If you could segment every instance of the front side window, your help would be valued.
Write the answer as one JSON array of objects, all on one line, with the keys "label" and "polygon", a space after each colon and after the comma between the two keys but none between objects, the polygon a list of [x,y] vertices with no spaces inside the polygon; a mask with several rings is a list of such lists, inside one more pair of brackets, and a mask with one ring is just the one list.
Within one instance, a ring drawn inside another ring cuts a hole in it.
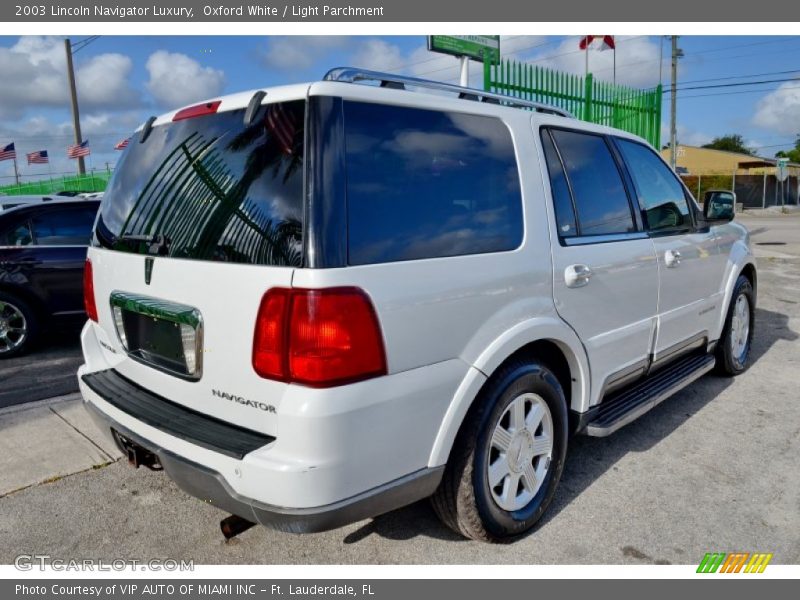
[{"label": "front side window", "polygon": [[624,139],[617,139],[616,142],[628,167],[636,188],[640,203],[644,209],[649,230],[657,231],[682,230],[692,225],[683,187],[673,173],[653,151],[642,144]]},{"label": "front side window", "polygon": [[348,262],[355,265],[514,250],[521,243],[523,232],[521,191],[513,143],[508,128],[498,119],[491,117],[346,101],[344,107],[347,186]]},{"label": "front side window", "polygon": [[618,167],[604,137],[599,135],[556,129],[550,130],[562,159],[572,191],[577,214],[579,234],[583,236],[617,234],[636,231],[628,197]]},{"label": "front side window", "polygon": [[34,216],[31,220],[31,228],[36,245],[88,245],[90,240],[92,228],[95,218],[95,210],[89,207],[82,207],[75,209],[67,209],[51,210]]}]

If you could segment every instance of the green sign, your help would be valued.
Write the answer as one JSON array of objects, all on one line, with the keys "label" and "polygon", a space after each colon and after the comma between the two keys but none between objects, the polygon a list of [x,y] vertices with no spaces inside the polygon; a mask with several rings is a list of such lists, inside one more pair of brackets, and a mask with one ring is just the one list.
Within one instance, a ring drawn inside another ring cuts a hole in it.
[{"label": "green sign", "polygon": [[458,56],[465,56],[481,62],[497,63],[500,58],[500,36],[482,35],[448,36],[433,35],[428,37],[428,50]]}]

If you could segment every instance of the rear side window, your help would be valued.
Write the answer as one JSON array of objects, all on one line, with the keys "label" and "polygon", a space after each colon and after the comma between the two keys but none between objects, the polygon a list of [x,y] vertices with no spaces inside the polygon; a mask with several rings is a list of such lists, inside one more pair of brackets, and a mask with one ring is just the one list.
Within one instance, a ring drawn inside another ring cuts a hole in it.
[{"label": "rear side window", "polygon": [[140,132],[134,135],[125,151],[104,195],[95,233],[97,244],[122,252],[147,253],[154,244],[149,242],[156,236],[168,242],[158,251],[175,258],[282,266],[300,266],[302,262],[304,126],[305,100],[265,105],[248,126],[243,125],[244,109],[176,121],[154,127],[143,144]]},{"label": "rear side window", "polygon": [[644,209],[649,230],[656,231],[682,230],[691,225],[688,205],[683,188],[673,173],[653,151],[642,144],[623,139],[617,139],[616,142],[624,158],[634,182],[640,203]]},{"label": "rear side window", "polygon": [[570,192],[561,160],[554,146],[549,132],[545,130],[542,134],[542,140],[551,186],[551,192],[553,200],[559,237],[572,237],[578,234],[574,209]]},{"label": "rear side window", "polygon": [[353,265],[505,251],[518,248],[523,236],[522,205],[518,170],[510,132],[498,118],[366,103],[344,102],[348,220],[348,261]]},{"label": "rear side window", "polygon": [[0,246],[27,246],[32,244],[32,238],[28,221],[26,220],[13,226],[0,235]]},{"label": "rear side window", "polygon": [[577,215],[579,236],[618,234],[636,231],[630,205],[623,181],[615,160],[607,143],[603,136],[564,130],[552,129],[551,133],[561,156],[571,188]]},{"label": "rear side window", "polygon": [[75,209],[69,209],[51,210],[34,216],[31,220],[31,228],[36,245],[88,245],[90,240],[92,228],[95,218],[95,211],[87,206]]}]

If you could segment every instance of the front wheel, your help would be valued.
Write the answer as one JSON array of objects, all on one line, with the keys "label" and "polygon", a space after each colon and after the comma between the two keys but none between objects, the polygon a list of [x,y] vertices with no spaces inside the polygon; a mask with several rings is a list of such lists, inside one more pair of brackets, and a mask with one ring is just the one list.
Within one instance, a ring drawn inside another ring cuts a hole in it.
[{"label": "front wheel", "polygon": [[457,532],[472,539],[494,542],[521,534],[533,527],[544,513],[553,497],[562,472],[566,453],[568,432],[566,403],[563,391],[556,377],[542,364],[516,361],[503,367],[492,378],[477,400],[457,437],[441,484],[431,501],[435,510],[444,523]]},{"label": "front wheel", "polygon": [[734,376],[743,372],[748,368],[752,341],[754,331],[755,301],[752,285],[746,277],[739,276],[733,290],[722,336],[717,347],[717,370],[723,375]]}]

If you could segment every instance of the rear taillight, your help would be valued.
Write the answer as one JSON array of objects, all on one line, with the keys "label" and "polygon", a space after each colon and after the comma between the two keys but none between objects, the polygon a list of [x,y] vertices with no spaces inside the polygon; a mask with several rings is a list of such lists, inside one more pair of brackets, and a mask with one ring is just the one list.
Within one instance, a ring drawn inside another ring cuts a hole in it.
[{"label": "rear taillight", "polygon": [[377,316],[370,300],[364,292],[357,288],[333,288],[316,290],[275,288],[268,291],[262,299],[256,323],[253,351],[253,367],[262,377],[318,387],[326,387],[350,383],[385,374],[387,369],[383,342]]},{"label": "rear taillight", "polygon": [[85,262],[83,277],[83,282],[84,304],[85,310],[89,319],[98,322],[98,316],[95,298],[93,282],[93,271],[91,262],[88,258]]}]

